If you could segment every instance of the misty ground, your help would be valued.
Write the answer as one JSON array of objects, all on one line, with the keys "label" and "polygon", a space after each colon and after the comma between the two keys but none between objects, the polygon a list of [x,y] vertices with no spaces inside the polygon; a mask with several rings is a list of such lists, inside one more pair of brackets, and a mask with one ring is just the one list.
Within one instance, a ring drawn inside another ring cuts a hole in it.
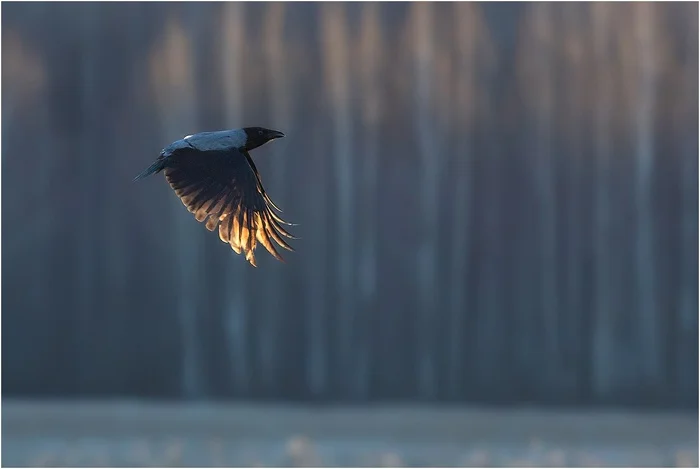
[{"label": "misty ground", "polygon": [[514,410],[484,410],[447,407],[435,408],[396,406],[336,408],[246,405],[203,405],[120,402],[100,403],[34,402],[2,400],[2,465],[7,466],[179,466],[275,466],[286,465],[377,466],[602,466],[698,466],[698,422],[696,413],[650,413]]}]

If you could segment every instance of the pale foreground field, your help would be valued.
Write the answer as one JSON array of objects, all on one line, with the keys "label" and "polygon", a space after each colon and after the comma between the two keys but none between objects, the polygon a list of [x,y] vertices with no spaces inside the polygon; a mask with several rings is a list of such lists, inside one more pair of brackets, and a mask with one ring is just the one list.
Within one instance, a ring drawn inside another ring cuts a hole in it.
[{"label": "pale foreground field", "polygon": [[484,410],[447,407],[439,408],[393,406],[332,408],[247,405],[193,405],[119,402],[97,403],[2,401],[2,466],[320,466],[698,466],[698,413],[675,413],[574,412],[525,410]]}]

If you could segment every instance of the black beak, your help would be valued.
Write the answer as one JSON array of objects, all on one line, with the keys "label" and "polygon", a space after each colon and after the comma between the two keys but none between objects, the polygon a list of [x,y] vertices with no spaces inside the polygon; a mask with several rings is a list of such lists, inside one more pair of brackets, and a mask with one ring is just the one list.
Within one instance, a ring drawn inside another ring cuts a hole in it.
[{"label": "black beak", "polygon": [[271,140],[274,139],[281,138],[285,137],[285,134],[279,131],[270,130],[268,134],[268,138]]}]

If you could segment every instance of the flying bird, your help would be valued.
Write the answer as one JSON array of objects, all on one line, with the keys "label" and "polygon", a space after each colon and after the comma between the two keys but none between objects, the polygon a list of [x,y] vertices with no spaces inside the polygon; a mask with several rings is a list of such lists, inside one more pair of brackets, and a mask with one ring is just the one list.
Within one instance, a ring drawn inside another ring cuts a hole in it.
[{"label": "flying bird", "polygon": [[294,226],[282,220],[273,210],[281,211],[268,196],[262,184],[260,176],[249,152],[274,139],[284,137],[283,132],[257,127],[247,127],[238,129],[196,133],[176,141],[164,148],[155,162],[136,177],[134,181],[162,171],[168,183],[183,203],[199,222],[205,221],[206,228],[212,232],[218,227],[220,239],[229,245],[238,254],[242,253],[251,265],[256,266],[254,251],[258,242],[277,260],[285,262],[271,241],[290,251],[295,251],[281,236],[296,239],[280,225]]}]

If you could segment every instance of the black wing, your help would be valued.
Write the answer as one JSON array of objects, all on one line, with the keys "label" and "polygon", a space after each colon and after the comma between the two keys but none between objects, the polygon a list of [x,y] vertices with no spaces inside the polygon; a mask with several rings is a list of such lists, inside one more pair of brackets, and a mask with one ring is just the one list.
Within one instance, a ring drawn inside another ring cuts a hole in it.
[{"label": "black wing", "polygon": [[256,168],[248,153],[236,150],[228,151],[199,151],[192,149],[180,149],[169,156],[164,170],[165,178],[183,203],[199,222],[206,220],[206,228],[212,231],[219,225],[220,240],[229,244],[237,254],[244,253],[245,257],[252,265],[256,266],[254,251],[258,241],[277,259],[283,261],[271,240],[288,250],[293,251],[292,247],[284,241],[280,235],[295,239],[280,224],[287,224],[272,209],[278,210],[265,191]]}]

